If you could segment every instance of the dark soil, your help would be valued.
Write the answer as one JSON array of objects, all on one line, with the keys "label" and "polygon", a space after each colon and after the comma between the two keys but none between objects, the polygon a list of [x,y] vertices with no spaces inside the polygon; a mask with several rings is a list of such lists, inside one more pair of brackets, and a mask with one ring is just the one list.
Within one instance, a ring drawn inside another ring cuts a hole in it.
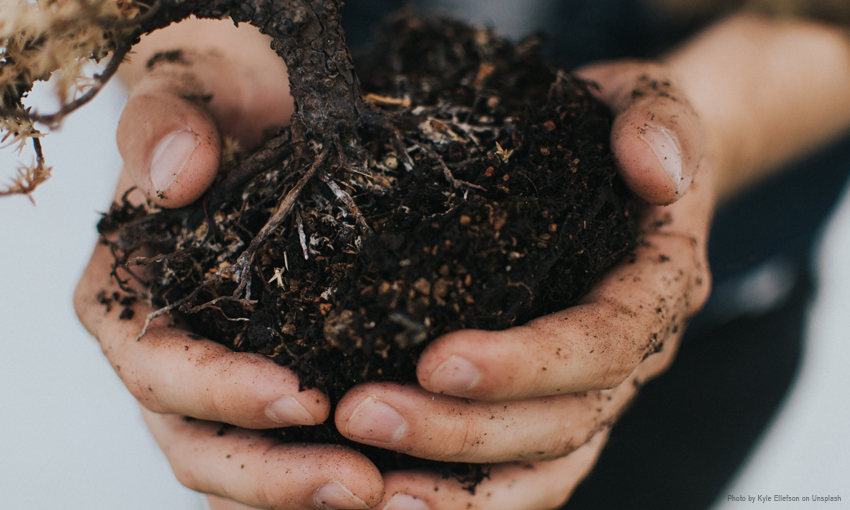
[{"label": "dark soil", "polygon": [[[375,380],[415,382],[415,361],[428,342],[448,332],[464,328],[503,329],[570,306],[636,243],[632,200],[616,175],[609,149],[610,113],[590,96],[585,84],[551,67],[541,55],[535,38],[514,46],[485,31],[449,21],[406,18],[389,25],[386,36],[356,64],[366,100],[387,112],[391,124],[364,125],[358,132],[363,163],[323,168],[307,183],[287,220],[259,247],[251,265],[249,282],[241,288],[228,272],[268,220],[280,200],[304,174],[305,168],[286,129],[256,155],[238,157],[229,168],[249,166],[261,160],[269,167],[241,185],[223,171],[221,182],[198,205],[171,212],[117,203],[99,226],[102,233],[119,232],[112,246],[119,265],[154,276],[142,278],[154,304],[180,314],[194,331],[238,351],[259,352],[297,372],[304,387],[320,387],[335,401],[356,383]],[[481,479],[481,467],[441,465],[355,444],[344,439],[332,425],[279,431],[287,440],[342,443],[366,452],[382,470],[423,465]],[[146,244],[162,255],[140,260],[137,250]]]}]

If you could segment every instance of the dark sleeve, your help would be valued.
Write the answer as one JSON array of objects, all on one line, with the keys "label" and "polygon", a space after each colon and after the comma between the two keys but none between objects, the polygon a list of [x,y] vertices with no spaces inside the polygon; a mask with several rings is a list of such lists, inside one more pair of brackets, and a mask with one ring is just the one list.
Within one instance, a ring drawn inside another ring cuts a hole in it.
[{"label": "dark sleeve", "polygon": [[379,23],[390,14],[403,8],[407,4],[402,0],[353,0],[353,1],[345,3],[341,11],[343,27],[345,31],[347,43],[354,50],[366,43]]}]

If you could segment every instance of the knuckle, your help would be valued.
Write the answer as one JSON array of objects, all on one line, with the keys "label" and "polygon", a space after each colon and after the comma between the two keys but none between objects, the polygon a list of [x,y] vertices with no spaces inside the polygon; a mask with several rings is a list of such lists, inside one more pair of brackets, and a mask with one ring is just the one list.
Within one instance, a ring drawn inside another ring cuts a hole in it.
[{"label": "knuckle", "polygon": [[255,491],[255,499],[259,506],[263,508],[275,508],[275,504],[283,499],[283,495],[278,493],[284,492],[274,484],[264,483],[259,483]]},{"label": "knuckle", "polygon": [[643,324],[647,320],[646,316],[633,310],[617,298],[606,298],[604,302],[607,309],[604,313],[610,318],[605,325],[605,331],[612,331],[612,338],[607,347],[601,355],[604,361],[599,379],[599,388],[611,388],[619,385],[626,380],[644,357],[649,341],[637,333],[648,330],[647,325]]},{"label": "knuckle", "polygon": [[560,508],[567,502],[573,491],[574,486],[569,483],[560,483],[558,484],[553,484],[552,488],[544,494],[540,506],[539,505],[540,510],[552,510]]},{"label": "knuckle", "polygon": [[[612,359],[604,376],[600,379],[601,384],[597,385],[601,388],[613,388],[618,386],[626,380],[634,370],[638,363],[636,361],[628,363],[618,363]],[[640,358],[634,357],[636,360]]]},{"label": "knuckle", "polygon": [[465,417],[459,420],[454,420],[445,434],[436,453],[441,460],[450,461],[469,461],[475,457],[482,444],[472,419]]},{"label": "knuckle", "polygon": [[675,358],[674,353],[672,349],[666,349],[668,350],[662,351],[661,356],[658,357],[653,372],[650,376],[654,377],[661,374],[666,372],[672,365]]},{"label": "knuckle", "polygon": [[168,411],[157,396],[152,385],[145,378],[129,376],[128,378],[122,377],[127,388],[140,404],[150,411],[158,413],[165,413]]},{"label": "knuckle", "polygon": [[686,269],[687,275],[686,288],[683,297],[686,311],[688,318],[700,310],[706,303],[710,294],[712,285],[712,280],[705,243],[701,243],[693,238],[689,238],[689,248],[692,259],[691,265]]},{"label": "knuckle", "polygon": [[541,456],[541,460],[552,460],[561,458],[568,455],[579,448],[583,443],[576,438],[575,424],[571,424],[569,420],[564,420],[560,427],[559,433],[554,436],[558,438],[551,448],[547,449],[545,454]]},{"label": "knuckle", "polygon": [[693,287],[695,289],[695,293],[693,303],[693,313],[695,313],[705,305],[708,300],[711,293],[713,281],[707,263],[703,265],[701,269],[694,278]]},{"label": "knuckle", "polygon": [[187,465],[183,461],[169,457],[170,466],[178,482],[189,489],[198,492],[208,492],[205,486],[200,481],[194,470]]},{"label": "knuckle", "polygon": [[225,416],[228,405],[229,392],[213,391],[205,391],[202,403],[209,418],[219,418]]},{"label": "knuckle", "polygon": [[[250,406],[245,401],[246,395],[234,395],[226,386],[222,388],[209,389],[204,393],[205,397],[201,403],[204,407],[201,411],[206,417],[206,419],[231,423],[236,419],[240,418],[247,419]],[[238,410],[234,407],[238,405]]]},{"label": "knuckle", "polygon": [[86,274],[76,285],[73,297],[73,305],[77,316],[81,323],[91,332],[89,321],[89,308],[91,305],[90,300],[87,296],[88,292],[88,287],[86,284]]},{"label": "knuckle", "polygon": [[620,339],[614,347],[614,356],[612,356],[605,375],[603,388],[611,388],[616,387],[623,383],[645,357],[648,349],[647,340],[639,337],[635,331],[630,330],[626,334],[621,335]]}]

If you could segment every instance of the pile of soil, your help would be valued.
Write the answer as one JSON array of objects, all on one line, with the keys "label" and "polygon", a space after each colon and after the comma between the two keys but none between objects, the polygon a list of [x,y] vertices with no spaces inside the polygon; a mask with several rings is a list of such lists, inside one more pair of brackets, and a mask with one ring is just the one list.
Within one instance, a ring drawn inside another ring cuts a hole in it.
[{"label": "pile of soil", "polygon": [[[529,39],[515,46],[487,31],[444,19],[429,20],[406,17],[387,26],[386,35],[356,62],[366,100],[385,111],[393,124],[364,126],[359,133],[365,163],[319,171],[303,190],[290,217],[258,248],[244,295],[234,296],[239,282],[223,276],[268,221],[278,203],[304,172],[286,129],[260,152],[236,157],[212,191],[194,207],[168,211],[116,203],[100,224],[101,234],[117,233],[112,244],[118,266],[154,276],[142,278],[154,304],[180,314],[194,331],[235,350],[261,353],[298,373],[303,387],[320,387],[336,402],[351,386],[366,381],[414,382],[416,360],[428,342],[450,331],[467,328],[503,329],[570,306],[636,243],[634,203],[616,174],[609,148],[610,112],[589,94],[586,84],[554,68],[543,59],[537,39]],[[424,466],[480,478],[481,468],[441,465],[355,444],[342,437],[332,425],[280,430],[287,440],[342,443],[366,452],[382,470]],[[274,164],[236,189],[227,170],[253,159],[274,159]],[[139,259],[140,247],[149,245],[161,256]]]}]

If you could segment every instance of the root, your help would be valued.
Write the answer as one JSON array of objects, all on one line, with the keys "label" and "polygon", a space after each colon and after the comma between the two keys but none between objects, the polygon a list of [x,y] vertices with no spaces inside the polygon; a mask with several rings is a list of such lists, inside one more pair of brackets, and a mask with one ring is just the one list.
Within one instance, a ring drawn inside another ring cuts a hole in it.
[{"label": "root", "polygon": [[292,151],[284,149],[290,141],[292,133],[288,130],[266,142],[262,149],[248,157],[229,173],[221,186],[217,188],[211,198],[208,206],[209,210],[217,210],[222,203],[229,197],[233,196],[249,180],[284,160],[290,155]]},{"label": "root", "polygon": [[202,290],[207,287],[207,284],[203,284],[198,287],[189,295],[171,304],[157,310],[147,315],[143,328],[135,340],[138,342],[146,335],[152,321],[159,317],[170,313],[179,307],[193,300],[200,292]]},{"label": "root", "polygon": [[350,212],[354,215],[358,225],[366,238],[371,238],[374,234],[373,230],[366,221],[365,218],[350,195],[339,187],[335,181],[326,173],[322,172],[319,177],[331,190],[338,199],[343,202]]},{"label": "root", "polygon": [[127,262],[127,266],[148,266],[154,264],[168,262],[182,256],[182,253],[178,252],[167,254],[160,254],[153,257],[146,257],[140,256],[134,257]]},{"label": "root", "polygon": [[283,198],[274,214],[254,238],[235,264],[227,269],[227,273],[232,273],[239,286],[234,294],[234,298],[238,296],[246,289],[252,262],[255,254],[262,244],[284,221],[292,210],[303,189],[309,181],[317,172],[320,167],[326,160],[333,143],[329,143],[316,158],[308,170],[297,183]]},{"label": "root", "polygon": [[245,318],[234,318],[228,317],[216,304],[223,302],[233,302],[241,305],[247,309],[250,309],[258,302],[254,300],[244,299],[238,299],[231,296],[223,296],[214,299],[206,303],[184,310],[189,314],[194,314],[206,309],[214,308],[222,312],[223,315],[230,321],[248,321],[251,319]]},{"label": "root", "polygon": [[405,149],[404,138],[400,130],[387,115],[376,111],[371,111],[363,115],[362,120],[363,124],[383,128],[388,130],[393,134],[392,143],[397,155],[401,160],[403,164],[408,171],[412,171],[414,167],[414,163]]},{"label": "root", "polygon": [[300,212],[296,217],[297,228],[298,230],[299,240],[303,253],[305,260],[309,260],[309,250],[307,245],[306,236],[304,229],[302,217],[301,217]]},{"label": "root", "polygon": [[431,149],[423,145],[416,143],[412,143],[411,147],[419,149],[438,161],[442,168],[446,180],[451,184],[454,189],[458,189],[462,187],[466,187],[482,191],[486,191],[486,189],[480,186],[461,180],[455,178],[441,156]]},{"label": "root", "polygon": [[146,292],[137,290],[129,286],[131,279],[122,279],[118,273],[119,268],[128,274],[130,278],[140,284],[142,289],[148,289],[149,283],[140,277],[131,270],[128,265],[118,254],[115,246],[110,246],[111,253],[116,262],[112,266],[110,275],[114,280],[121,291],[142,299],[150,299],[150,295]]},{"label": "root", "polygon": [[[259,248],[283,222],[292,211],[304,188],[326,160],[331,148],[336,143],[329,143],[317,156],[307,171],[296,184],[283,198],[272,216],[243,252],[235,264],[224,269],[207,281],[199,286],[189,295],[148,315],[142,330],[135,340],[138,341],[146,335],[150,325],[153,320],[163,315],[168,314],[194,300],[202,290],[221,282],[225,278],[232,277],[239,284],[231,296],[222,296],[200,305],[190,308],[186,312],[192,314],[206,309],[217,308],[217,304],[227,301],[234,302],[249,308],[256,304],[250,297],[251,265]],[[144,261],[149,262],[156,261],[157,257]],[[346,194],[349,200],[353,206],[353,200]],[[303,237],[303,226],[299,232]],[[242,320],[229,318],[227,320]],[[301,220],[299,215],[296,220]],[[306,245],[302,239],[302,245]]]}]

